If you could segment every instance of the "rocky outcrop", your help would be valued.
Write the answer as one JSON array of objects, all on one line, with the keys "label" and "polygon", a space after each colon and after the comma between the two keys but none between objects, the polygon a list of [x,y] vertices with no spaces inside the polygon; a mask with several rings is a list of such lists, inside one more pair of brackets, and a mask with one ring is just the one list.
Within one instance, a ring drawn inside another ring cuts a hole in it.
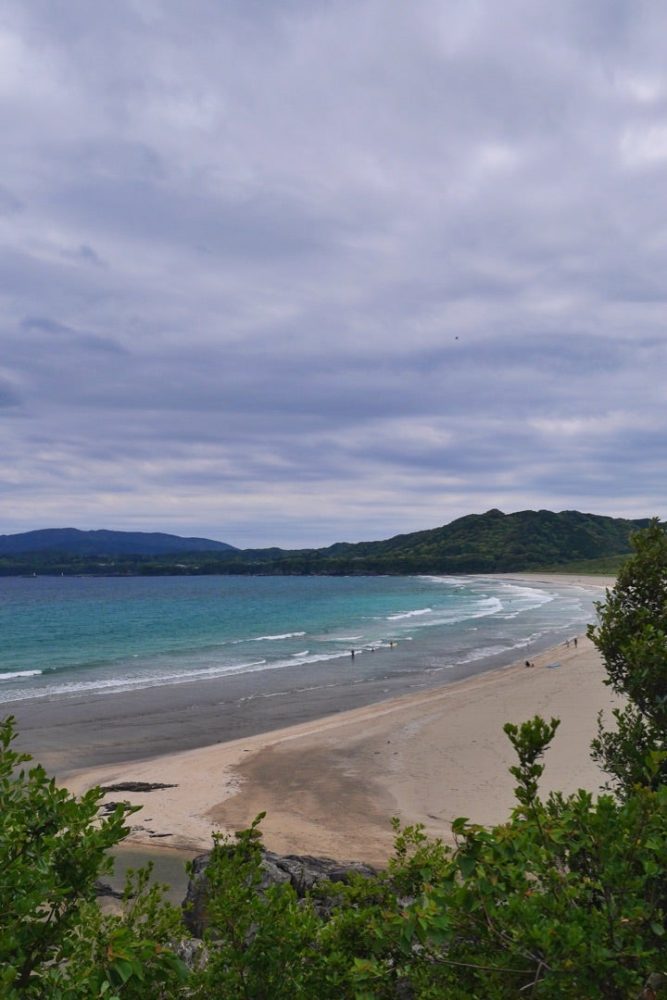
[{"label": "rocky outcrop", "polygon": [[[369,878],[378,873],[373,867],[359,862],[341,862],[329,858],[304,855],[279,855],[269,851],[262,851],[262,866],[263,876],[257,891],[262,892],[272,885],[291,884],[300,900],[308,894],[313,898],[319,911],[324,915],[330,908],[331,894],[323,889],[325,883],[347,883],[354,874]],[[192,864],[192,871],[185,899],[183,903],[184,922],[193,936],[201,938],[207,925],[206,906],[208,891],[206,872],[210,857],[210,852],[196,858]]]},{"label": "rocky outcrop", "polygon": [[95,897],[105,897],[112,898],[116,900],[122,900],[124,897],[124,892],[115,889],[109,884],[98,879],[94,884]]}]

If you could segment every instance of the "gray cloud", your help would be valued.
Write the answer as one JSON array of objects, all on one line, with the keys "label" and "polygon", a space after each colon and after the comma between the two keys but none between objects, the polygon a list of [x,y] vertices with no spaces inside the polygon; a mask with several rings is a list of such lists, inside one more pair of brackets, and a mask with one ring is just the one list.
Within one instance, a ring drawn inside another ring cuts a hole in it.
[{"label": "gray cloud", "polygon": [[6,188],[0,185],[0,216],[7,215],[12,215],[23,210],[24,207],[21,201],[13,195],[13,193]]},{"label": "gray cloud", "polygon": [[20,404],[21,400],[20,396],[14,387],[4,379],[0,378],[0,408],[16,407]]},{"label": "gray cloud", "polygon": [[62,253],[64,257],[69,259],[98,267],[105,267],[106,263],[98,256],[94,249],[87,244],[82,244],[78,247],[70,250],[64,250]]},{"label": "gray cloud", "polygon": [[237,544],[315,544],[428,527],[489,506],[572,508],[633,515],[664,514],[667,229],[662,210],[667,194],[667,84],[663,50],[667,13],[654,3],[440,4],[430,0],[389,8],[377,1],[326,3],[194,0],[186,9],[170,0],[124,1],[94,10],[82,0],[61,7],[9,0],[0,19],[3,68],[0,276],[0,481],[11,502],[0,525],[2,531],[57,524],[157,528],[221,537]]}]

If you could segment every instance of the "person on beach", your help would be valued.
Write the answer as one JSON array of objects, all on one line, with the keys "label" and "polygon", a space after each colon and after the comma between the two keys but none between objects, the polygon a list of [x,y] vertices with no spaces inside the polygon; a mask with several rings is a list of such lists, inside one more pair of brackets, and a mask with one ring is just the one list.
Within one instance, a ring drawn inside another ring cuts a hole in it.
[{"label": "person on beach", "polygon": [[351,655],[351,659],[354,660],[355,658],[355,650],[352,648],[350,651]]},{"label": "person on beach", "polygon": [[577,648],[577,644],[578,642],[577,637],[574,637],[573,642],[575,650]]}]

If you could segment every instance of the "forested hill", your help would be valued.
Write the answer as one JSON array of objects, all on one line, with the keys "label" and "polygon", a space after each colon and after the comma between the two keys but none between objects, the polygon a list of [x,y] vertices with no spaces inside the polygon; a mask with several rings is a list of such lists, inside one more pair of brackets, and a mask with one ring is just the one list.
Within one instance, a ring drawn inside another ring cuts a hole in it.
[{"label": "forested hill", "polygon": [[493,509],[481,515],[468,515],[439,528],[394,537],[386,541],[353,545],[335,545],[324,551],[332,558],[349,557],[399,561],[407,564],[418,563],[422,572],[431,568],[440,572],[510,572],[624,554],[630,551],[629,538],[632,532],[648,525],[648,519],[633,521],[577,512],[525,511],[509,514]]},{"label": "forested hill", "polygon": [[[0,574],[35,573],[149,574],[314,574],[318,575],[512,572],[551,569],[577,564],[582,568],[593,567],[606,559],[611,569],[629,550],[630,533],[647,525],[649,519],[629,520],[575,512],[526,511],[508,514],[494,509],[480,515],[468,515],[438,528],[401,535],[382,541],[336,544],[322,549],[282,550],[278,548],[241,550],[202,539],[180,539],[166,535],[143,535],[148,538],[177,540],[181,544],[176,558],[175,551],[157,548],[141,553],[116,548],[106,555],[81,548],[73,551],[59,548],[14,552],[1,548],[3,540],[20,536],[0,536]],[[118,535],[127,533],[76,533]],[[217,549],[205,549],[203,545],[215,545]]]},{"label": "forested hill", "polygon": [[74,556],[159,555],[171,555],[184,552],[233,551],[233,547],[225,543],[203,538],[187,538],[159,532],[134,532],[103,530],[84,531],[73,528],[58,528],[37,530],[10,535],[0,535],[0,556],[33,553],[61,552]]},{"label": "forested hill", "polygon": [[338,543],[324,549],[299,551],[261,550],[243,550],[225,559],[230,565],[235,564],[240,572],[371,573],[472,573],[525,571],[626,555],[630,550],[629,540],[631,533],[648,524],[648,519],[629,520],[576,512],[524,511],[508,515],[495,509],[480,515],[468,515],[438,528],[396,536],[387,540],[362,543]]}]

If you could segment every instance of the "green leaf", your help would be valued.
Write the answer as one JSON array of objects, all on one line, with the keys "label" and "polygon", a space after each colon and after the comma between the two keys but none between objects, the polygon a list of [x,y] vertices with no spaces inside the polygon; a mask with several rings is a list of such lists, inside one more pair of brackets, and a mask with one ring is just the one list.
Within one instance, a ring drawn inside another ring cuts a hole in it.
[{"label": "green leaf", "polygon": [[466,880],[472,875],[476,867],[476,859],[466,855],[457,857],[457,864],[462,875]]},{"label": "green leaf", "polygon": [[131,962],[125,959],[118,959],[112,963],[111,968],[119,977],[124,984],[130,979],[133,974],[133,967]]}]

